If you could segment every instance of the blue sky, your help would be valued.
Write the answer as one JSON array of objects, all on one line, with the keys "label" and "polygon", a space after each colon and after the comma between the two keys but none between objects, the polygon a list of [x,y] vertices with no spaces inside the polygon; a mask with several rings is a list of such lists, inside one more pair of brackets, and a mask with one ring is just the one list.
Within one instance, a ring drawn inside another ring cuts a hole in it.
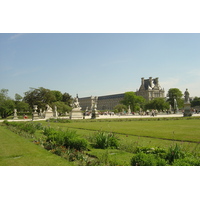
[{"label": "blue sky", "polygon": [[8,34],[1,32],[0,37],[0,89],[4,88],[9,90],[9,96],[14,98],[15,92],[23,96],[24,92],[28,91],[30,87],[36,88],[41,87],[68,93],[74,97],[78,92],[79,97],[84,97],[94,95],[98,96],[111,94],[122,93],[128,91],[135,91],[140,87],[141,77],[147,78],[152,77],[154,78],[159,77],[161,87],[165,89],[166,93],[171,88],[179,88],[183,93],[187,87],[191,96],[200,96],[200,34],[194,33],[173,33],[169,34],[159,33],[145,33],[141,34],[137,33],[62,33],[43,33],[39,34],[33,33],[22,34],[12,33]]}]

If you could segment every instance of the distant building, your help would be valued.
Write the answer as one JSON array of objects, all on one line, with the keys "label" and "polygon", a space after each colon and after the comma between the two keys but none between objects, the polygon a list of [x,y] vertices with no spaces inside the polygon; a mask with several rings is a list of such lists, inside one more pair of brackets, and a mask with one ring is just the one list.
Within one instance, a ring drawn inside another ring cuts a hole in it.
[{"label": "distant building", "polygon": [[164,89],[161,88],[159,84],[158,78],[152,79],[152,77],[148,77],[150,78],[148,79],[141,78],[141,85],[138,91],[136,91],[136,95],[138,96],[142,96],[148,101],[149,101],[155,98],[163,98],[165,97],[165,93]]},{"label": "distant building", "polygon": [[[152,77],[151,77],[148,79],[141,78],[141,85],[138,91],[136,91],[136,95],[138,96],[142,96],[148,101],[158,97],[163,98],[165,97],[165,93],[164,89],[161,88],[159,84],[158,78],[152,79]],[[124,97],[125,93],[121,93],[119,94],[115,94],[102,96],[98,96],[98,100],[97,107],[98,110],[113,110],[113,109],[116,105],[120,104],[120,101],[122,101]],[[87,107],[89,111],[90,109],[91,111],[91,97],[86,97],[82,98],[79,98],[80,107],[81,106],[83,111],[86,110]]]},{"label": "distant building", "polygon": [[[120,93],[122,94],[117,94],[102,96],[98,96],[98,100],[97,107],[98,110],[113,110],[113,109],[116,105],[120,104],[120,101],[123,100],[124,96],[125,93]],[[79,98],[79,102],[81,107],[82,107],[82,110],[86,110],[87,107],[89,111],[90,109],[91,111],[91,97],[86,97],[82,98]]]}]

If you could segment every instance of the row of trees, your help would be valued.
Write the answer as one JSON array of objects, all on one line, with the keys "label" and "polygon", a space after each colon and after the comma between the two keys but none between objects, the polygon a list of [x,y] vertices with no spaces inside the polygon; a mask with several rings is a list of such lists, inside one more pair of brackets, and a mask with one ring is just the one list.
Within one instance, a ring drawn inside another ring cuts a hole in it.
[{"label": "row of trees", "polygon": [[[170,110],[170,104],[172,109],[173,109],[175,105],[174,104],[174,99],[176,99],[177,105],[179,109],[183,108],[184,104],[183,93],[177,88],[172,88],[168,90],[167,97],[166,99],[162,98],[156,98],[150,101],[146,101],[142,96],[138,96],[133,92],[126,92],[124,98],[121,102],[122,103],[118,105],[114,108],[116,112],[121,112],[124,110],[128,110],[126,109],[130,106],[131,111],[134,112],[139,111],[141,107],[142,110],[154,109],[159,110]],[[199,97],[195,97],[192,101],[191,99],[191,107],[200,106],[200,99]]]},{"label": "row of trees", "polygon": [[47,104],[51,106],[52,107],[57,106],[57,110],[59,114],[66,113],[64,112],[69,112],[71,109],[70,105],[72,101],[72,96],[67,93],[63,93],[63,94],[59,91],[55,90],[51,90],[41,87],[39,88],[30,88],[30,90],[24,93],[24,97],[18,94],[15,94],[15,100],[11,99],[8,95],[8,90],[6,89],[1,89],[0,92],[0,115],[2,118],[6,118],[11,115],[13,115],[14,109],[17,109],[17,111],[22,113],[28,112],[32,112],[33,105],[38,105],[38,109],[46,110],[45,109]]},{"label": "row of trees", "polygon": [[[51,107],[57,106],[57,110],[59,114],[71,111],[72,96],[67,93],[63,93],[63,94],[59,91],[46,89],[42,87],[36,88],[30,88],[30,90],[24,93],[24,97],[18,94],[15,94],[15,100],[11,99],[8,95],[8,89],[0,89],[0,115],[2,118],[6,118],[11,115],[13,115],[14,109],[17,109],[17,111],[23,113],[28,112],[32,112],[33,105],[37,105],[39,109],[45,110],[47,103]],[[121,104],[115,107],[116,112],[122,112],[122,110],[126,110],[130,106],[131,111],[134,112],[139,111],[141,107],[144,110],[152,109],[163,110],[169,110],[170,106],[174,109],[174,98],[177,102],[178,108],[183,108],[184,101],[183,98],[183,93],[179,89],[175,88],[170,88],[167,94],[167,99],[161,98],[156,98],[152,100],[147,102],[142,96],[138,96],[133,92],[126,92],[124,98],[121,102]],[[191,102],[192,107],[196,106],[200,106],[200,97],[195,97]]]}]

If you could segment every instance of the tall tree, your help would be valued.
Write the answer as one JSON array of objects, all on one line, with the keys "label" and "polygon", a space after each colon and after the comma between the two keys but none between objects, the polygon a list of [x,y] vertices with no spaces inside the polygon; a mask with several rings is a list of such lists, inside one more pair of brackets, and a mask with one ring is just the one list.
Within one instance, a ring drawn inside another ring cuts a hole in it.
[{"label": "tall tree", "polygon": [[62,101],[63,96],[61,92],[56,90],[53,90],[51,91],[52,93],[55,97],[55,101]]},{"label": "tall tree", "polygon": [[192,107],[199,106],[200,106],[200,97],[196,97],[191,101],[191,105]]},{"label": "tall tree", "polygon": [[62,101],[68,105],[70,106],[72,102],[72,98],[70,94],[69,96],[69,94],[65,92],[66,93],[63,93],[62,97]]},{"label": "tall tree", "polygon": [[169,103],[164,100],[166,99],[162,98],[156,98],[150,101],[145,104],[145,109],[148,110],[146,109],[151,109],[162,110],[169,109]]},{"label": "tall tree", "polygon": [[121,102],[123,104],[127,106],[127,108],[130,104],[131,111],[135,112],[139,110],[141,108],[143,108],[146,100],[141,96],[138,96],[134,93],[136,92],[126,92],[124,98]]},{"label": "tall tree", "polygon": [[177,88],[173,88],[169,89],[169,90],[167,94],[168,99],[167,102],[169,102],[173,109],[175,105],[174,104],[174,99],[176,99],[178,107],[178,108],[182,108],[183,106],[183,102],[184,102],[182,98],[183,96],[182,92]]},{"label": "tall tree", "polygon": [[0,94],[0,114],[2,118],[7,118],[9,116],[13,114],[15,106],[14,100],[13,100],[9,97],[8,96],[8,89],[1,89]]},{"label": "tall tree", "polygon": [[24,101],[28,103],[32,109],[33,107],[33,105],[38,105],[38,109],[39,108],[45,109],[47,103],[48,104],[50,105],[53,104],[51,103],[56,101],[56,97],[54,95],[51,91],[51,90],[43,88],[44,87],[39,87],[38,89],[32,88],[28,91],[23,94],[25,94],[24,99]]}]

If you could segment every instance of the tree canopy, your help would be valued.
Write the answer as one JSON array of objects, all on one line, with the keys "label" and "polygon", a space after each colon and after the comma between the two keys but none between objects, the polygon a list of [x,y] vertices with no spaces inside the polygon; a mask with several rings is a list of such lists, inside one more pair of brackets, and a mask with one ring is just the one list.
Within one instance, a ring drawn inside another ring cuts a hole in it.
[{"label": "tree canopy", "polygon": [[60,91],[47,89],[42,87],[38,87],[40,88],[29,88],[31,89],[23,94],[25,94],[24,99],[24,101],[28,103],[31,108],[33,108],[33,105],[37,105],[38,107],[38,109],[42,109],[45,110],[47,104],[52,107],[55,105],[56,105],[59,113],[64,112],[69,112],[70,108],[70,104],[72,100],[71,101],[71,96],[67,93],[62,94]]},{"label": "tree canopy", "polygon": [[199,106],[200,106],[200,97],[196,97],[191,101],[191,105],[192,107]]},{"label": "tree canopy", "polygon": [[182,98],[183,96],[182,92],[177,88],[173,88],[169,89],[169,90],[167,94],[168,100],[166,101],[170,103],[169,104],[173,107],[171,108],[174,108],[174,99],[176,99],[178,107],[178,108],[182,108],[183,106],[184,101],[183,100]]},{"label": "tree canopy", "polygon": [[14,111],[15,105],[14,101],[10,98],[8,96],[8,89],[1,89],[0,94],[0,114],[2,118],[6,118],[11,115],[12,115]]},{"label": "tree canopy", "polygon": [[142,96],[138,96],[134,93],[136,92],[126,92],[124,96],[124,99],[120,102],[123,104],[127,106],[127,108],[130,104],[130,108],[132,112],[136,112],[137,111],[141,108],[143,108],[146,101]]},{"label": "tree canopy", "polygon": [[167,109],[168,111],[169,107],[169,103],[164,100],[166,99],[162,98],[156,98],[152,100],[145,104],[145,108],[146,110],[149,109],[155,109],[160,111],[161,109],[162,111]]}]

